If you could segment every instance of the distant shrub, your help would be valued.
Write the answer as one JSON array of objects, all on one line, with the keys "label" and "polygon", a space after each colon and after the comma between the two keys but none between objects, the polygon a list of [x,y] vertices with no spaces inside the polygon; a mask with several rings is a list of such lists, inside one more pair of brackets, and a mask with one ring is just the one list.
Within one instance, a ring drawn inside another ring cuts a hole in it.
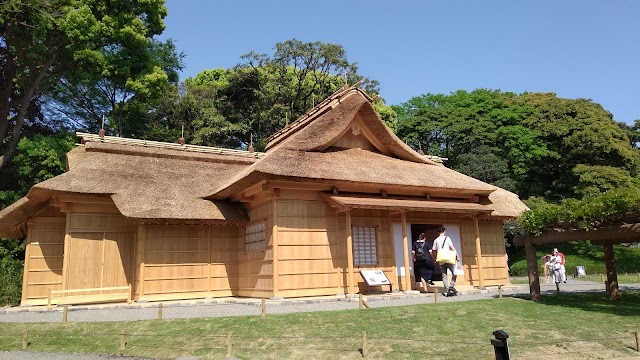
[{"label": "distant shrub", "polygon": [[9,305],[18,305],[21,300],[21,296],[23,272],[23,262],[19,260],[7,257],[0,260],[0,306]]}]

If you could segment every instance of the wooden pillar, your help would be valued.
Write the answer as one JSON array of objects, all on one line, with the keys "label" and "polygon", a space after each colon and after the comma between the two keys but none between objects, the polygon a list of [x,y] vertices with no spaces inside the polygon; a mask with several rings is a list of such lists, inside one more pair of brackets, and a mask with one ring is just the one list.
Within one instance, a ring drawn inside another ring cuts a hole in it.
[{"label": "wooden pillar", "polygon": [[352,230],[350,209],[346,209],[346,224],[347,246],[347,254],[348,270],[347,274],[348,292],[350,294],[354,294],[353,273],[354,266],[353,257],[353,251]]},{"label": "wooden pillar", "polygon": [[145,223],[139,223],[137,227],[136,258],[136,269],[137,277],[136,275],[135,294],[135,300],[138,301],[144,294],[144,279],[145,257],[146,228]]},{"label": "wooden pillar", "polygon": [[610,296],[610,300],[618,300],[620,297],[619,286],[618,288],[617,272],[615,264],[615,258],[612,244],[603,245],[604,254],[606,270],[607,274],[607,290]]},{"label": "wooden pillar", "polygon": [[62,290],[67,290],[68,274],[69,261],[70,253],[70,243],[71,239],[70,230],[70,225],[71,213],[67,211],[66,216],[65,234],[64,241],[63,265],[62,274]]},{"label": "wooden pillar", "polygon": [[[476,214],[473,218],[475,232],[475,236],[476,260],[478,269],[479,289],[485,289],[484,278],[483,266],[482,261],[482,254],[481,249],[479,225],[478,221],[478,217]],[[458,248],[458,253],[460,250]]]},{"label": "wooden pillar", "polygon": [[409,257],[408,239],[407,232],[406,214],[403,210],[401,213],[402,234],[404,266],[405,268],[404,289],[402,289],[406,291],[412,289],[411,282],[410,266]]},{"label": "wooden pillar", "polygon": [[535,245],[528,241],[525,244],[525,248],[527,263],[528,274],[530,290],[530,299],[537,302],[541,300],[539,276],[537,263],[538,259],[536,254],[536,250]]},{"label": "wooden pillar", "polygon": [[279,288],[278,283],[279,283],[278,258],[278,219],[276,191],[274,191],[274,197],[272,200],[273,209],[272,207],[272,220],[273,224],[272,229],[272,271],[273,275],[272,286],[273,296],[276,297]]},{"label": "wooden pillar", "polygon": [[30,262],[30,253],[31,245],[30,245],[32,238],[32,227],[33,225],[29,222],[27,222],[27,236],[25,240],[25,256],[23,274],[22,292],[21,299],[22,303],[27,299],[28,285],[29,272]]}]

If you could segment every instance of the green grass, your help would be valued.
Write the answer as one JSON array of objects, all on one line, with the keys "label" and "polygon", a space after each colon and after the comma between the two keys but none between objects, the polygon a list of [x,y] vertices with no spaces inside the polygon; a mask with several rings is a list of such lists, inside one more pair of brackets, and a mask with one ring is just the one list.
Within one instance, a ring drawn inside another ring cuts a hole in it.
[{"label": "green grass", "polygon": [[227,351],[227,333],[232,332],[233,356],[244,359],[361,359],[361,331],[367,331],[369,356],[373,358],[396,359],[493,359],[493,349],[489,341],[494,330],[503,329],[510,335],[510,345],[513,359],[539,358],[541,353],[553,353],[556,358],[577,359],[639,358],[640,354],[635,351],[635,332],[640,330],[640,291],[624,293],[620,301],[611,302],[604,293],[563,294],[544,297],[540,304],[517,298],[496,299],[344,311],[241,317],[100,323],[0,324],[0,351],[20,350],[23,331],[28,329],[30,340],[28,351],[119,353],[120,333],[128,333],[125,355],[164,358],[172,358],[183,355],[195,355],[207,359],[223,359]]},{"label": "green grass", "polygon": [[[576,272],[576,266],[584,266],[588,275],[606,273],[605,268],[603,251],[601,246],[593,246],[586,242],[574,242],[570,243],[551,245],[541,245],[536,247],[536,251],[538,259],[547,254],[551,253],[554,247],[558,247],[561,252],[565,254],[567,276],[573,276]],[[614,248],[616,266],[618,273],[640,273],[640,248],[630,248],[616,245]],[[523,247],[510,249],[509,254],[510,272],[512,276],[527,276],[527,267],[524,249]],[[538,261],[539,272],[542,273],[542,262]]]}]

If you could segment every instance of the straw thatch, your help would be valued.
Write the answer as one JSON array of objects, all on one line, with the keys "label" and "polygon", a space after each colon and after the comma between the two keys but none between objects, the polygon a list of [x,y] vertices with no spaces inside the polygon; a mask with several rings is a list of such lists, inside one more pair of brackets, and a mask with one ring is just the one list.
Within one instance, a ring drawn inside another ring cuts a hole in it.
[{"label": "straw thatch", "polygon": [[[239,224],[247,223],[248,218],[243,206],[225,199],[263,180],[286,180],[341,185],[372,185],[382,188],[403,187],[430,193],[446,192],[464,195],[480,195],[486,202],[476,205],[459,205],[459,211],[491,212],[491,217],[506,218],[516,217],[527,208],[516,195],[449,169],[414,151],[395,136],[381,121],[371,103],[372,99],[356,87],[341,90],[296,121],[270,138],[267,154],[173,144],[79,134],[86,143],[68,153],[68,172],[35,185],[26,197],[0,212],[0,236],[24,236],[24,223],[26,219],[49,206],[51,197],[61,194],[80,194],[109,197],[124,216],[146,222],[164,221]],[[378,151],[333,146],[355,124],[364,129],[362,133]],[[442,205],[440,210],[455,211],[456,203]],[[426,208],[425,202],[418,202],[416,206]]]},{"label": "straw thatch", "polygon": [[490,204],[494,210],[491,214],[492,217],[505,218],[516,218],[525,211],[530,209],[520,200],[518,195],[498,187],[495,191],[490,194],[487,202],[480,202],[486,205]]},{"label": "straw thatch", "polygon": [[50,199],[34,198],[30,199],[26,197],[23,197],[0,212],[0,236],[12,238],[18,238],[23,237],[26,233],[26,222],[28,218],[37,214],[50,206]]},{"label": "straw thatch", "polygon": [[[449,169],[415,152],[395,136],[379,118],[368,98],[358,89],[351,89],[340,97],[329,111],[322,112],[316,117],[306,121],[303,126],[298,124],[296,129],[288,132],[286,137],[277,143],[273,139],[264,158],[235,177],[222,187],[212,196],[216,198],[225,198],[259,181],[266,179],[304,179],[324,182],[333,181],[362,184],[396,185],[416,187],[424,191],[443,190],[450,190],[465,194],[481,194],[488,195],[495,187]],[[356,118],[383,148],[378,152],[359,149],[336,148],[331,146],[350,128]]]},{"label": "straw thatch", "polygon": [[222,222],[230,224],[242,224],[248,221],[247,213],[240,204],[222,200],[211,201],[202,199],[222,183],[257,160],[226,155],[185,153],[172,150],[89,142],[72,150],[68,157],[69,171],[32,187],[28,195],[17,203],[0,212],[0,235],[15,237],[24,233],[21,223],[28,217],[34,215],[34,209],[40,209],[52,197],[59,194],[94,195],[110,197],[120,212],[126,217],[152,222],[157,221]]}]

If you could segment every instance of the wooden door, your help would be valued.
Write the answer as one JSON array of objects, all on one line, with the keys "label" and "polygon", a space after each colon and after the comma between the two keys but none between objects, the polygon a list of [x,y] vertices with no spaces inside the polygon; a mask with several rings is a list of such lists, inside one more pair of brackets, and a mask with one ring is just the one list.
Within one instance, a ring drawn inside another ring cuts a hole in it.
[{"label": "wooden door", "polygon": [[126,286],[133,281],[132,273],[135,234],[127,232],[93,232],[89,233],[72,233],[69,249],[67,280],[67,290],[77,289],[116,287]]},{"label": "wooden door", "polygon": [[77,289],[96,288],[101,287],[102,278],[103,238],[103,233],[73,233],[70,239],[69,251],[68,260],[69,258],[67,277],[67,289]]}]

